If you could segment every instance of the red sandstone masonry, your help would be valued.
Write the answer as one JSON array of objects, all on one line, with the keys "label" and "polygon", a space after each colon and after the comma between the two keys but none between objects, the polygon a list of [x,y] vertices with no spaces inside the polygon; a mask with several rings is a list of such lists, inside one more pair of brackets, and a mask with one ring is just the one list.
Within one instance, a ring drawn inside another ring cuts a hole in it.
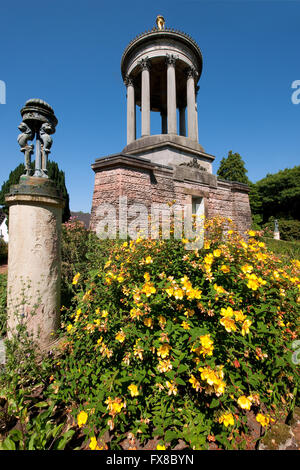
[{"label": "red sandstone masonry", "polygon": [[149,168],[140,168],[138,162],[134,166],[126,155],[123,164],[121,155],[117,166],[111,166],[111,159],[107,158],[97,169],[97,161],[94,166],[95,176],[95,184],[93,198],[91,220],[91,229],[96,230],[98,219],[96,211],[99,204],[110,203],[115,207],[118,215],[119,196],[127,196],[128,206],[135,204],[142,204],[146,206],[150,214],[151,203],[166,203],[174,201],[179,204],[191,203],[193,196],[204,197],[205,215],[210,218],[219,215],[231,218],[241,233],[249,229],[251,224],[251,215],[247,186],[236,183],[218,181],[216,188],[203,183],[187,181],[176,181],[173,176],[172,169],[160,167],[153,164],[148,164]]}]

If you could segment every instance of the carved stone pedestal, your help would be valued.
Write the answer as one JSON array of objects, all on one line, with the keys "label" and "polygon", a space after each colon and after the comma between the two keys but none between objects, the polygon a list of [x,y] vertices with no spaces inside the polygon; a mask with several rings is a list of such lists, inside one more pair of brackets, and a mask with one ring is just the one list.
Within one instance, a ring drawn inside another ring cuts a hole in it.
[{"label": "carved stone pedestal", "polygon": [[19,185],[12,186],[6,200],[9,206],[9,237],[7,305],[8,317],[8,337],[18,333],[17,325],[25,325],[28,334],[41,349],[47,347],[55,338],[55,333],[59,325],[61,260],[60,255],[62,210],[64,203],[50,179],[22,176]]}]

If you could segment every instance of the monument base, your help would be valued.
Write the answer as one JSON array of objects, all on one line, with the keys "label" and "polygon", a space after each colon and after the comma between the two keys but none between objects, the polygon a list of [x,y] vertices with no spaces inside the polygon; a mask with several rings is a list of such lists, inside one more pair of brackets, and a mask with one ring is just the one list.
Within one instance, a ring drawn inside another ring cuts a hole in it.
[{"label": "monument base", "polygon": [[42,349],[54,340],[54,336],[59,324],[60,302],[60,269],[61,263],[60,254],[62,210],[64,203],[52,182],[46,178],[21,177],[20,184],[12,186],[9,193],[6,197],[6,201],[9,206],[9,237],[8,270],[7,305],[8,318],[7,323],[8,337],[18,333],[18,326],[23,325],[27,333]]}]

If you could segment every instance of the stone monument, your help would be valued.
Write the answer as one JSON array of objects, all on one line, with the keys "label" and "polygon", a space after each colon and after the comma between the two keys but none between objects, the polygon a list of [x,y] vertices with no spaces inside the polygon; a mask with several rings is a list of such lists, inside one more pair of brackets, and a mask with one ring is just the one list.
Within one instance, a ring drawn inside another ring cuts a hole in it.
[{"label": "stone monument", "polygon": [[[220,215],[231,218],[236,224],[239,231],[243,232],[251,226],[251,214],[248,195],[249,189],[247,185],[236,182],[222,181],[212,174],[213,155],[206,153],[198,141],[198,116],[197,101],[198,84],[202,71],[203,60],[199,45],[186,33],[165,27],[164,17],[158,15],[155,27],[151,30],[141,34],[131,41],[124,51],[121,61],[121,73],[127,92],[127,145],[120,153],[96,159],[92,167],[95,173],[95,182],[91,218],[91,228],[96,230],[99,219],[98,207],[105,203],[113,204],[119,211],[119,196],[127,196],[128,204],[141,203],[149,207],[153,204],[163,204],[174,200],[181,205],[190,204],[207,217]],[[161,118],[161,134],[151,135],[151,112],[159,113]],[[141,135],[137,137],[136,124],[136,107],[141,109]]]},{"label": "stone monument", "polygon": [[[60,258],[62,210],[64,203],[53,182],[47,176],[47,161],[52,143],[51,135],[55,132],[57,121],[53,109],[45,102],[39,99],[32,99],[27,101],[21,111],[22,121],[18,128],[21,132],[18,137],[18,142],[25,157],[25,174],[21,176],[19,184],[12,186],[6,197],[6,201],[9,207],[9,236],[8,269],[7,305],[8,317],[8,338],[19,332],[18,326],[24,325],[29,335],[41,349],[48,346],[55,338],[55,333],[59,325],[60,291],[60,276],[61,262]],[[34,150],[34,144],[28,144],[35,139],[35,168],[32,176],[30,163],[32,154]]]}]

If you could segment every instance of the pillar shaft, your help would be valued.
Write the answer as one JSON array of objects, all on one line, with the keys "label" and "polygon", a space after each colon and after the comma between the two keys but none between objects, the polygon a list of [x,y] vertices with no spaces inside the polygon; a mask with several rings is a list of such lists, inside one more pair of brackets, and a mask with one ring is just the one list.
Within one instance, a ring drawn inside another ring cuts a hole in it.
[{"label": "pillar shaft", "polygon": [[[50,344],[55,338],[56,331],[59,326],[60,300],[60,279],[61,261],[60,257],[61,235],[61,225],[63,201],[59,198],[48,195],[42,196],[38,188],[35,194],[31,185],[31,194],[11,194],[5,198],[9,206],[9,247],[8,270],[7,305],[7,316],[8,337],[18,333],[18,325],[24,325],[28,334],[42,349]],[[44,178],[31,178],[31,181],[36,180],[42,187]]]},{"label": "pillar shaft", "polygon": [[142,137],[150,135],[150,65],[149,60],[143,59],[139,62],[142,68],[141,85],[141,133]]},{"label": "pillar shaft", "polygon": [[180,128],[180,135],[182,136],[186,136],[186,122],[185,111],[185,107],[182,107],[180,108],[179,109]]},{"label": "pillar shaft", "polygon": [[193,69],[189,69],[187,73],[187,106],[188,128],[188,137],[192,140],[197,141],[196,122],[196,111],[195,104],[196,106],[195,95],[195,78],[194,80],[195,73]]},{"label": "pillar shaft", "polygon": [[125,83],[127,87],[127,145],[134,141],[136,138],[136,123],[135,102],[135,91],[134,87],[133,80],[128,77],[127,78],[125,82]]},{"label": "pillar shaft", "polygon": [[172,55],[167,56],[167,104],[168,126],[168,134],[177,134],[177,126],[176,103],[176,79],[175,66],[176,58]]}]

